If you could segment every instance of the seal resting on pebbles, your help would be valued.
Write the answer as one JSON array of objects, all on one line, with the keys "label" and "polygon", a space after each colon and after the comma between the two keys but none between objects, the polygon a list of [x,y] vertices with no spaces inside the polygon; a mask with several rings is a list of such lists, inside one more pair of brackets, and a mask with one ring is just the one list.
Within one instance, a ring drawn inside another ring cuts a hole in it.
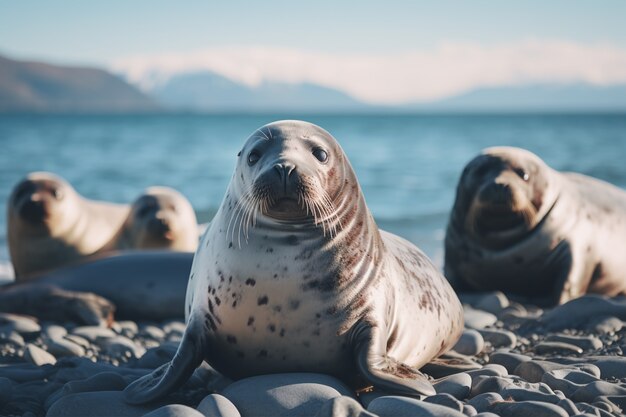
[{"label": "seal resting on pebbles", "polygon": [[450,285],[428,258],[414,244],[378,229],[365,203],[359,184],[346,156],[334,138],[320,127],[300,121],[281,121],[264,126],[251,135],[240,152],[235,171],[221,206],[202,238],[194,259],[186,296],[187,328],[174,360],[126,387],[125,393],[128,403],[145,403],[164,396],[184,383],[203,360],[227,376],[237,378],[268,373],[291,372],[321,372],[334,375],[358,387],[357,374],[363,383],[391,392],[413,396],[435,394],[432,386],[417,369],[453,346],[463,329],[463,309]]},{"label": "seal resting on pebbles", "polygon": [[71,264],[95,253],[112,244],[129,213],[129,206],[87,199],[78,194],[70,184],[57,175],[46,172],[33,172],[15,186],[8,201],[8,246],[17,281],[28,280],[37,274]]},{"label": "seal resting on pebbles", "polygon": [[148,187],[131,205],[130,212],[117,238],[112,243],[112,249],[122,250],[127,249],[162,249],[186,252],[194,252],[197,248],[199,237],[198,226],[195,213],[189,201],[179,192],[169,187],[159,186]]},{"label": "seal resting on pebbles", "polygon": [[486,149],[466,166],[461,176],[445,239],[445,274],[457,291],[481,291],[500,290],[511,296],[532,297],[532,303],[547,305],[561,304],[586,293],[597,293],[612,296],[626,293],[626,192],[608,183],[576,173],[562,173],[552,169],[533,153],[519,148],[498,147]]}]

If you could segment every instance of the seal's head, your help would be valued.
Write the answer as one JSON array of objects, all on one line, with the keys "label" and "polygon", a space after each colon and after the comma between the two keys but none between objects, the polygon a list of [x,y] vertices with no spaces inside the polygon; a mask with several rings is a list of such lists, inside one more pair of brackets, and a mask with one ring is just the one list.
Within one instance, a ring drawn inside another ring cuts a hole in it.
[{"label": "seal's head", "polygon": [[259,217],[285,225],[292,223],[302,225],[308,223],[318,226],[326,233],[332,234],[337,231],[339,211],[336,209],[341,206],[346,197],[345,189],[356,189],[359,196],[360,191],[352,169],[337,141],[327,132],[316,125],[299,121],[280,121],[261,127],[249,137],[240,152],[231,187],[231,191],[235,200],[232,215],[233,219],[245,228]]},{"label": "seal's head", "polygon": [[198,228],[195,214],[188,200],[176,190],[168,187],[156,186],[147,188],[142,195],[136,199],[132,205],[131,210],[125,225],[125,230],[129,246],[136,249],[168,249],[182,251],[195,251],[198,240]]},{"label": "seal's head", "polygon": [[485,150],[465,167],[458,185],[456,199],[451,219],[457,226],[488,247],[497,247],[510,244],[522,238],[539,224],[556,201],[553,173],[542,160],[532,153],[523,149],[508,147],[494,147]]},{"label": "seal's head", "polygon": [[21,232],[33,235],[37,234],[54,236],[61,235],[72,227],[76,222],[80,212],[77,202],[79,198],[76,192],[65,180],[58,176],[47,172],[33,172],[15,186],[9,198],[8,211],[9,227],[17,227]]}]

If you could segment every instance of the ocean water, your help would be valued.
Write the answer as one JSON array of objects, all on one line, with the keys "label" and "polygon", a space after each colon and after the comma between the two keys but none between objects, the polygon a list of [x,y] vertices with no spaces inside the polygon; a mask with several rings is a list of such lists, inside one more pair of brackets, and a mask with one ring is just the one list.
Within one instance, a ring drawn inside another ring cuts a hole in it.
[{"label": "ocean water", "polygon": [[66,178],[80,193],[89,198],[130,203],[146,186],[165,185],[176,188],[189,198],[201,222],[207,222],[219,206],[234,168],[237,153],[247,137],[258,127],[279,119],[300,119],[316,123],[330,132],[341,144],[357,174],[368,204],[380,227],[409,239],[422,248],[440,266],[442,262],[444,233],[458,178],[465,164],[483,148],[498,145],[518,146],[534,151],[555,169],[581,172],[626,188],[626,114],[529,115],[322,115],[288,114],[248,115],[168,115],[130,116],[0,116],[0,276],[8,274],[9,258],[6,239],[6,202],[14,184],[31,171],[41,170],[52,171]]}]

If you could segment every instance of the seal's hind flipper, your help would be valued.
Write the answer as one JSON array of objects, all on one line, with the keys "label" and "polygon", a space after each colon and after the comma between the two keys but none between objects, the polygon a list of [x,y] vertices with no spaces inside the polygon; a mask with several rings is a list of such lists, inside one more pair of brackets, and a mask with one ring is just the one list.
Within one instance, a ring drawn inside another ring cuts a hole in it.
[{"label": "seal's hind flipper", "polygon": [[193,320],[188,326],[183,337],[183,339],[172,361],[161,366],[151,373],[140,378],[128,386],[124,391],[125,401],[131,404],[141,404],[150,402],[158,399],[170,393],[183,384],[188,380],[194,371],[202,362],[205,356],[206,350],[204,333],[194,328]]},{"label": "seal's hind flipper", "polygon": [[397,361],[386,354],[386,341],[380,336],[380,329],[362,321],[353,326],[351,338],[352,346],[355,356],[357,369],[365,379],[376,387],[384,391],[414,397],[436,395],[435,390],[426,377],[419,370]]}]

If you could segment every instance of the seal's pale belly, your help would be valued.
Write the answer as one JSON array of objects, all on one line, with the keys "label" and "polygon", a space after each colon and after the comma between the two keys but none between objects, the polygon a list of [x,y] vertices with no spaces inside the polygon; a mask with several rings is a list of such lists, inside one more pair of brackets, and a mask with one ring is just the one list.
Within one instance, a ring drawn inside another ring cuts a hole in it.
[{"label": "seal's pale belly", "polygon": [[[316,255],[315,250],[302,250],[307,246],[315,246],[315,242],[303,241],[304,236],[294,235],[273,237],[267,234],[250,236],[248,242],[236,243],[226,251],[217,249],[230,246],[231,237],[223,230],[209,232],[214,236],[219,236],[212,242],[202,242],[211,253],[220,253],[220,256],[209,256],[198,260],[193,269],[195,275],[204,274],[205,280],[191,280],[190,286],[194,285],[194,304],[202,302],[216,327],[210,336],[211,351],[216,352],[210,361],[215,367],[229,375],[233,374],[232,369],[239,369],[250,375],[272,372],[306,371],[316,370],[329,373],[341,373],[350,363],[345,334],[340,336],[346,316],[335,309],[340,293],[316,291],[315,286],[310,285],[325,268],[331,269],[332,265],[324,265],[325,260]],[[198,294],[206,294],[206,300],[197,299]],[[206,286],[205,290],[199,290],[198,286]]]}]

